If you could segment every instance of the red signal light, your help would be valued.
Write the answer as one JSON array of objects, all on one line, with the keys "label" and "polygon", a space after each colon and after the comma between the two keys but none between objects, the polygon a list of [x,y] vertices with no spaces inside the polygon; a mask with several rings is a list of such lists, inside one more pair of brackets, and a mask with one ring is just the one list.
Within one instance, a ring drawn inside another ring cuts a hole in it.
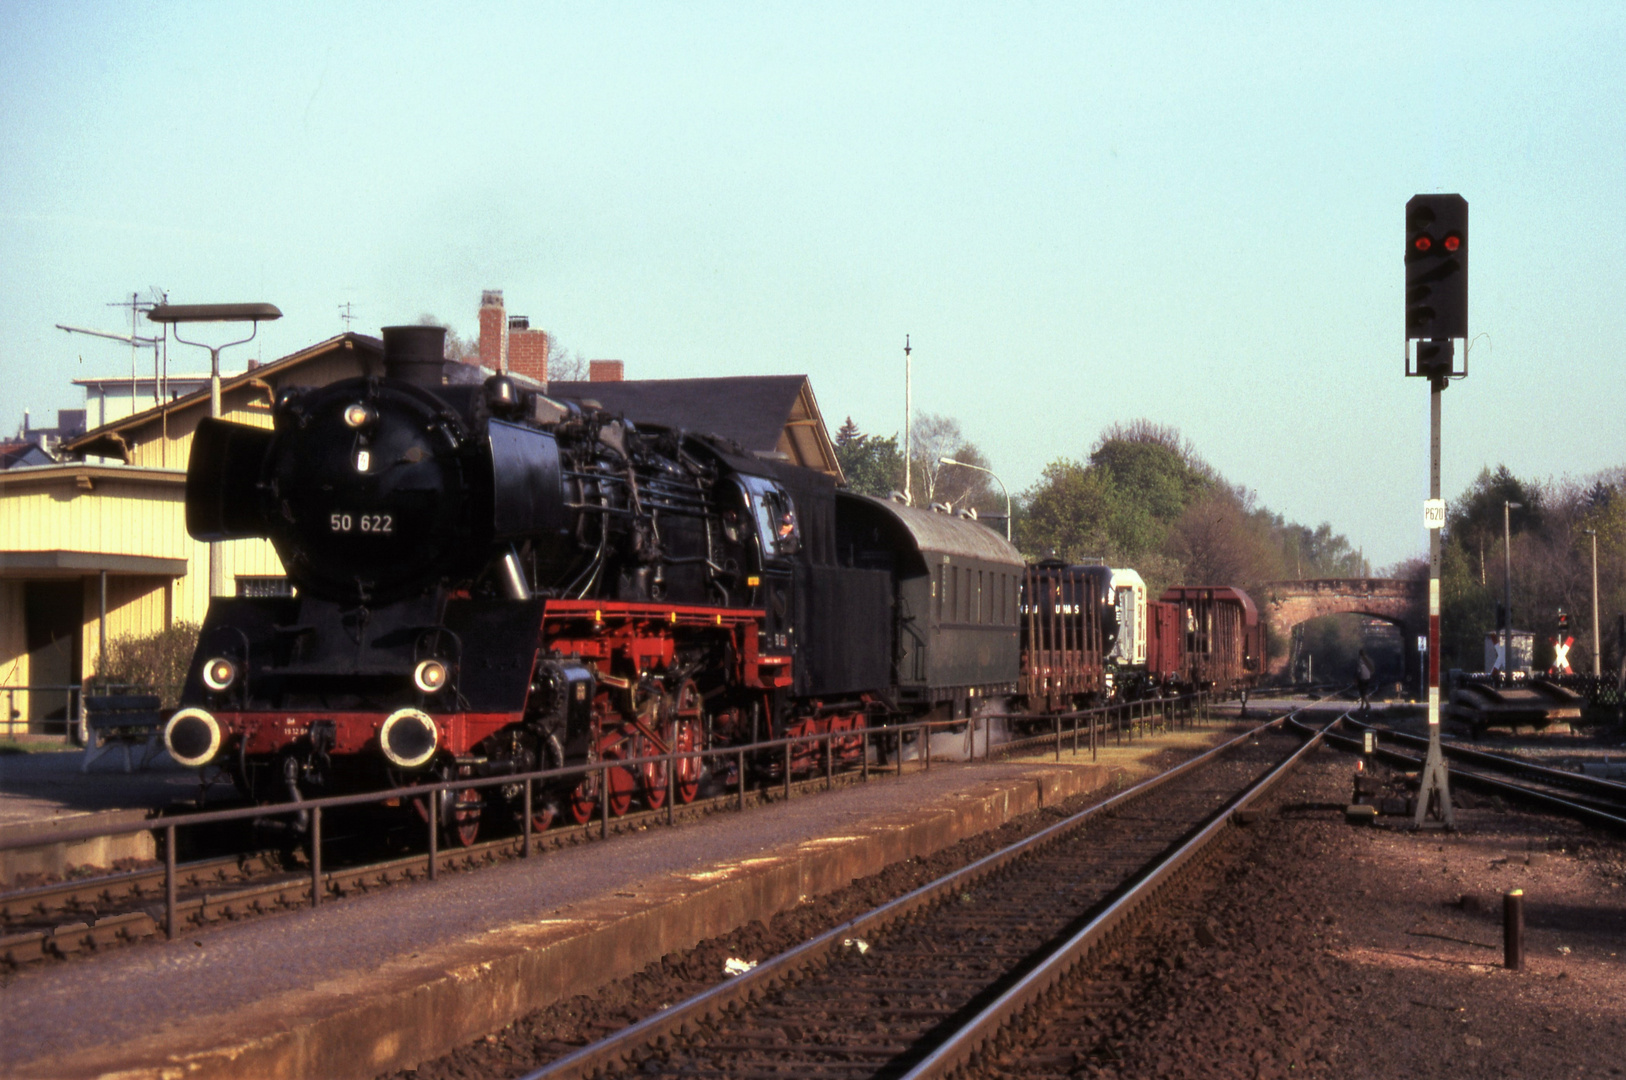
[{"label": "red signal light", "polygon": [[1458,250],[1461,242],[1459,237],[1455,235],[1449,235],[1444,239],[1443,244],[1445,248],[1448,252],[1454,252]]},{"label": "red signal light", "polygon": [[1414,247],[1421,252],[1426,252],[1431,248],[1432,243],[1429,237],[1425,236],[1419,236],[1414,243]]}]

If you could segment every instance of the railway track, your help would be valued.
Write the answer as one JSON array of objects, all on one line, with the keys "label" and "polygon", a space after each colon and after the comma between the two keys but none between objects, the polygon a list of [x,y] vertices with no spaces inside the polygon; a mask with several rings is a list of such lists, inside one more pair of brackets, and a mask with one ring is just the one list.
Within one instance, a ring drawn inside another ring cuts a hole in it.
[{"label": "railway track", "polygon": [[[1626,831],[1626,784],[1555,769],[1524,760],[1442,742],[1441,753],[1459,764],[1450,770],[1451,782],[1574,816],[1589,823],[1617,831]],[[1345,721],[1357,731],[1373,730],[1379,734],[1379,757],[1406,770],[1420,769],[1428,739],[1380,726],[1366,725],[1346,716]],[[1358,752],[1363,748],[1359,739],[1328,733],[1327,740],[1340,747]],[[1417,756],[1394,748],[1393,743],[1417,747]],[[1520,777],[1523,782],[1507,779],[1507,775]]]},{"label": "railway track", "polygon": [[1285,730],[1280,717],[992,855],[832,929],[724,983],[527,1074],[525,1080],[627,1074],[744,1077],[936,1076],[968,1059],[992,1034],[1040,997],[1062,974],[1121,925],[1134,909],[1198,853],[1311,746]]}]

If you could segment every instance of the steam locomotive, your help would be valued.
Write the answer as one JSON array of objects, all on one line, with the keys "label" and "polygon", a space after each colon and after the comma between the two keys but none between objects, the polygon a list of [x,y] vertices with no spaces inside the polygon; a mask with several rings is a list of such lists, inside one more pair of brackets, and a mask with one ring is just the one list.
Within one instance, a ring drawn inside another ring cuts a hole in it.
[{"label": "steam locomotive", "polygon": [[[825,473],[756,457],[715,436],[640,423],[443,360],[442,327],[385,327],[384,374],[280,393],[269,429],[206,419],[195,432],[185,497],[188,531],[199,540],[269,539],[295,588],[294,596],[213,598],[180,704],[164,729],[168,752],[186,766],[222,765],[247,797],[267,801],[675,754],[675,761],[595,770],[534,800],[537,828],[561,815],[585,822],[605,799],[612,813],[696,798],[705,775],[699,751],[803,734],[842,733],[921,716],[966,717],[992,699],[1001,709],[1066,710],[1110,695],[1112,671],[1147,670],[1118,658],[1121,595],[1106,568],[1024,563],[1012,545],[973,518],[840,491]],[[446,794],[440,817],[452,842],[473,843],[484,819],[519,812],[519,784]],[[834,738],[832,765],[857,763],[863,740]],[[1170,646],[1187,653],[1201,642],[1184,632]],[[811,746],[789,763],[794,770],[813,767]],[[1165,683],[1201,673],[1158,673]]]},{"label": "steam locomotive", "polygon": [[[268,538],[285,565],[295,596],[212,599],[179,708],[166,725],[166,747],[184,765],[222,764],[249,798],[267,800],[698,750],[802,733],[849,731],[934,710],[965,716],[979,698],[1017,691],[1022,560],[1007,542],[975,521],[837,490],[826,474],[757,457],[712,436],[635,424],[583,404],[526,391],[506,375],[465,382],[469,368],[443,361],[443,329],[417,326],[384,329],[385,374],[281,393],[269,429],[205,420],[194,437],[186,496],[187,529],[198,539]],[[608,770],[611,811],[696,797],[703,769],[698,756],[678,758],[675,778],[660,764]],[[601,798],[596,774],[538,800],[540,826],[560,813],[585,821]],[[484,812],[477,791],[444,807],[454,839],[472,843]],[[861,752],[854,738],[836,745],[849,758]]]}]

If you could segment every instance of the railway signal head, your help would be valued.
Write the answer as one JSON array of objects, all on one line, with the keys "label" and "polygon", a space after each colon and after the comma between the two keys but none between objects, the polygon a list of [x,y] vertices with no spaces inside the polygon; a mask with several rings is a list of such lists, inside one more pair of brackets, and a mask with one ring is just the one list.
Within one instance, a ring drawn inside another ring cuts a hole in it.
[{"label": "railway signal head", "polygon": [[1468,204],[1461,195],[1415,195],[1406,205],[1406,288],[1405,311],[1407,340],[1445,340],[1467,337]]},{"label": "railway signal head", "polygon": [[1449,339],[1443,340],[1423,340],[1417,342],[1416,355],[1416,367],[1418,375],[1443,379],[1453,374],[1454,352],[1453,342]]}]

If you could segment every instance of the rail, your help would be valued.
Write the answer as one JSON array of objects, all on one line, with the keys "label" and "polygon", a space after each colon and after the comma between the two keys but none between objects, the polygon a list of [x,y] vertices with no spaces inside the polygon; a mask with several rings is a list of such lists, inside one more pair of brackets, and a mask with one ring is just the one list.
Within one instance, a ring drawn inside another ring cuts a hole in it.
[{"label": "rail", "polygon": [[[1607,809],[1566,798],[1542,790],[1461,768],[1451,770],[1450,778],[1453,783],[1460,783],[1499,795],[1514,798],[1568,814],[1594,825],[1598,825],[1626,833],[1626,806],[1615,804]],[[1385,746],[1380,739],[1376,756],[1409,770],[1419,768],[1424,759]],[[1326,736],[1327,741],[1344,749],[1359,753],[1364,748],[1361,740],[1328,732]]]},{"label": "rail", "polygon": [[[55,831],[48,842],[65,844],[150,831],[163,833],[165,893],[164,927],[171,941],[179,934],[177,840],[180,829],[290,816],[298,827],[303,817],[309,845],[311,905],[319,907],[323,894],[323,812],[330,810],[410,799],[425,801],[429,880],[438,878],[443,794],[523,784],[521,858],[533,855],[533,820],[538,783],[577,780],[578,784],[596,775],[599,801],[597,818],[601,838],[608,837],[612,815],[610,769],[635,770],[646,764],[666,764],[667,793],[663,806],[669,823],[675,818],[678,762],[733,759],[739,809],[746,809],[747,758],[762,760],[777,755],[785,799],[790,798],[797,765],[796,747],[811,747],[812,764],[803,756],[803,777],[811,777],[821,755],[826,788],[833,787],[836,757],[856,748],[861,777],[867,781],[872,770],[905,772],[905,738],[912,735],[919,747],[916,757],[924,771],[931,768],[933,733],[964,728],[969,744],[968,761],[974,758],[978,718],[930,719],[865,729],[793,736],[741,746],[614,759],[522,773],[430,783],[293,802],[190,813],[173,819]],[[1076,750],[1082,718],[1107,711],[1093,708],[1063,715],[1057,721],[1055,743],[1059,760],[1061,719],[1070,716]],[[1189,695],[1180,698],[1152,699],[1185,706],[1185,713],[1206,715],[1207,696]],[[881,758],[894,740],[896,765],[870,764],[870,751],[878,745]],[[0,841],[0,851],[40,846],[39,837]],[[1090,723],[1092,746],[1097,725]]]},{"label": "rail", "polygon": [[[1290,714],[1265,722],[1009,846],[834,927],[736,977],[671,1006],[523,1075],[519,1080],[570,1080],[607,1074],[615,1063],[628,1061],[632,1050],[722,1011],[732,1003],[747,1001],[836,949],[843,941],[865,938],[944,897],[959,893],[1030,853],[1040,851],[1099,816],[1118,809],[1287,720]],[[1082,944],[1084,948],[1118,923],[1131,908],[1224,827],[1231,814],[1267,788],[1280,774],[1319,741],[1318,737],[1295,751],[1293,756],[1216,813],[1209,823],[1165,860],[1166,870],[1155,870],[1106,908],[1079,936],[1095,932]],[[1032,984],[1031,974],[1012,993]],[[1067,945],[1076,948],[1078,937]]]},{"label": "rail", "polygon": [[[1187,863],[1213,841],[1236,814],[1266,792],[1299,761],[1321,743],[1335,719],[1317,731],[1289,757],[1226,804],[1198,832],[1139,878],[1133,885],[1001,995],[954,1032],[904,1076],[903,1080],[922,1080],[946,1076],[969,1061],[972,1055],[1004,1026],[1036,1003],[1147,899],[1153,896]],[[1293,713],[1272,724],[1293,718]]]}]

